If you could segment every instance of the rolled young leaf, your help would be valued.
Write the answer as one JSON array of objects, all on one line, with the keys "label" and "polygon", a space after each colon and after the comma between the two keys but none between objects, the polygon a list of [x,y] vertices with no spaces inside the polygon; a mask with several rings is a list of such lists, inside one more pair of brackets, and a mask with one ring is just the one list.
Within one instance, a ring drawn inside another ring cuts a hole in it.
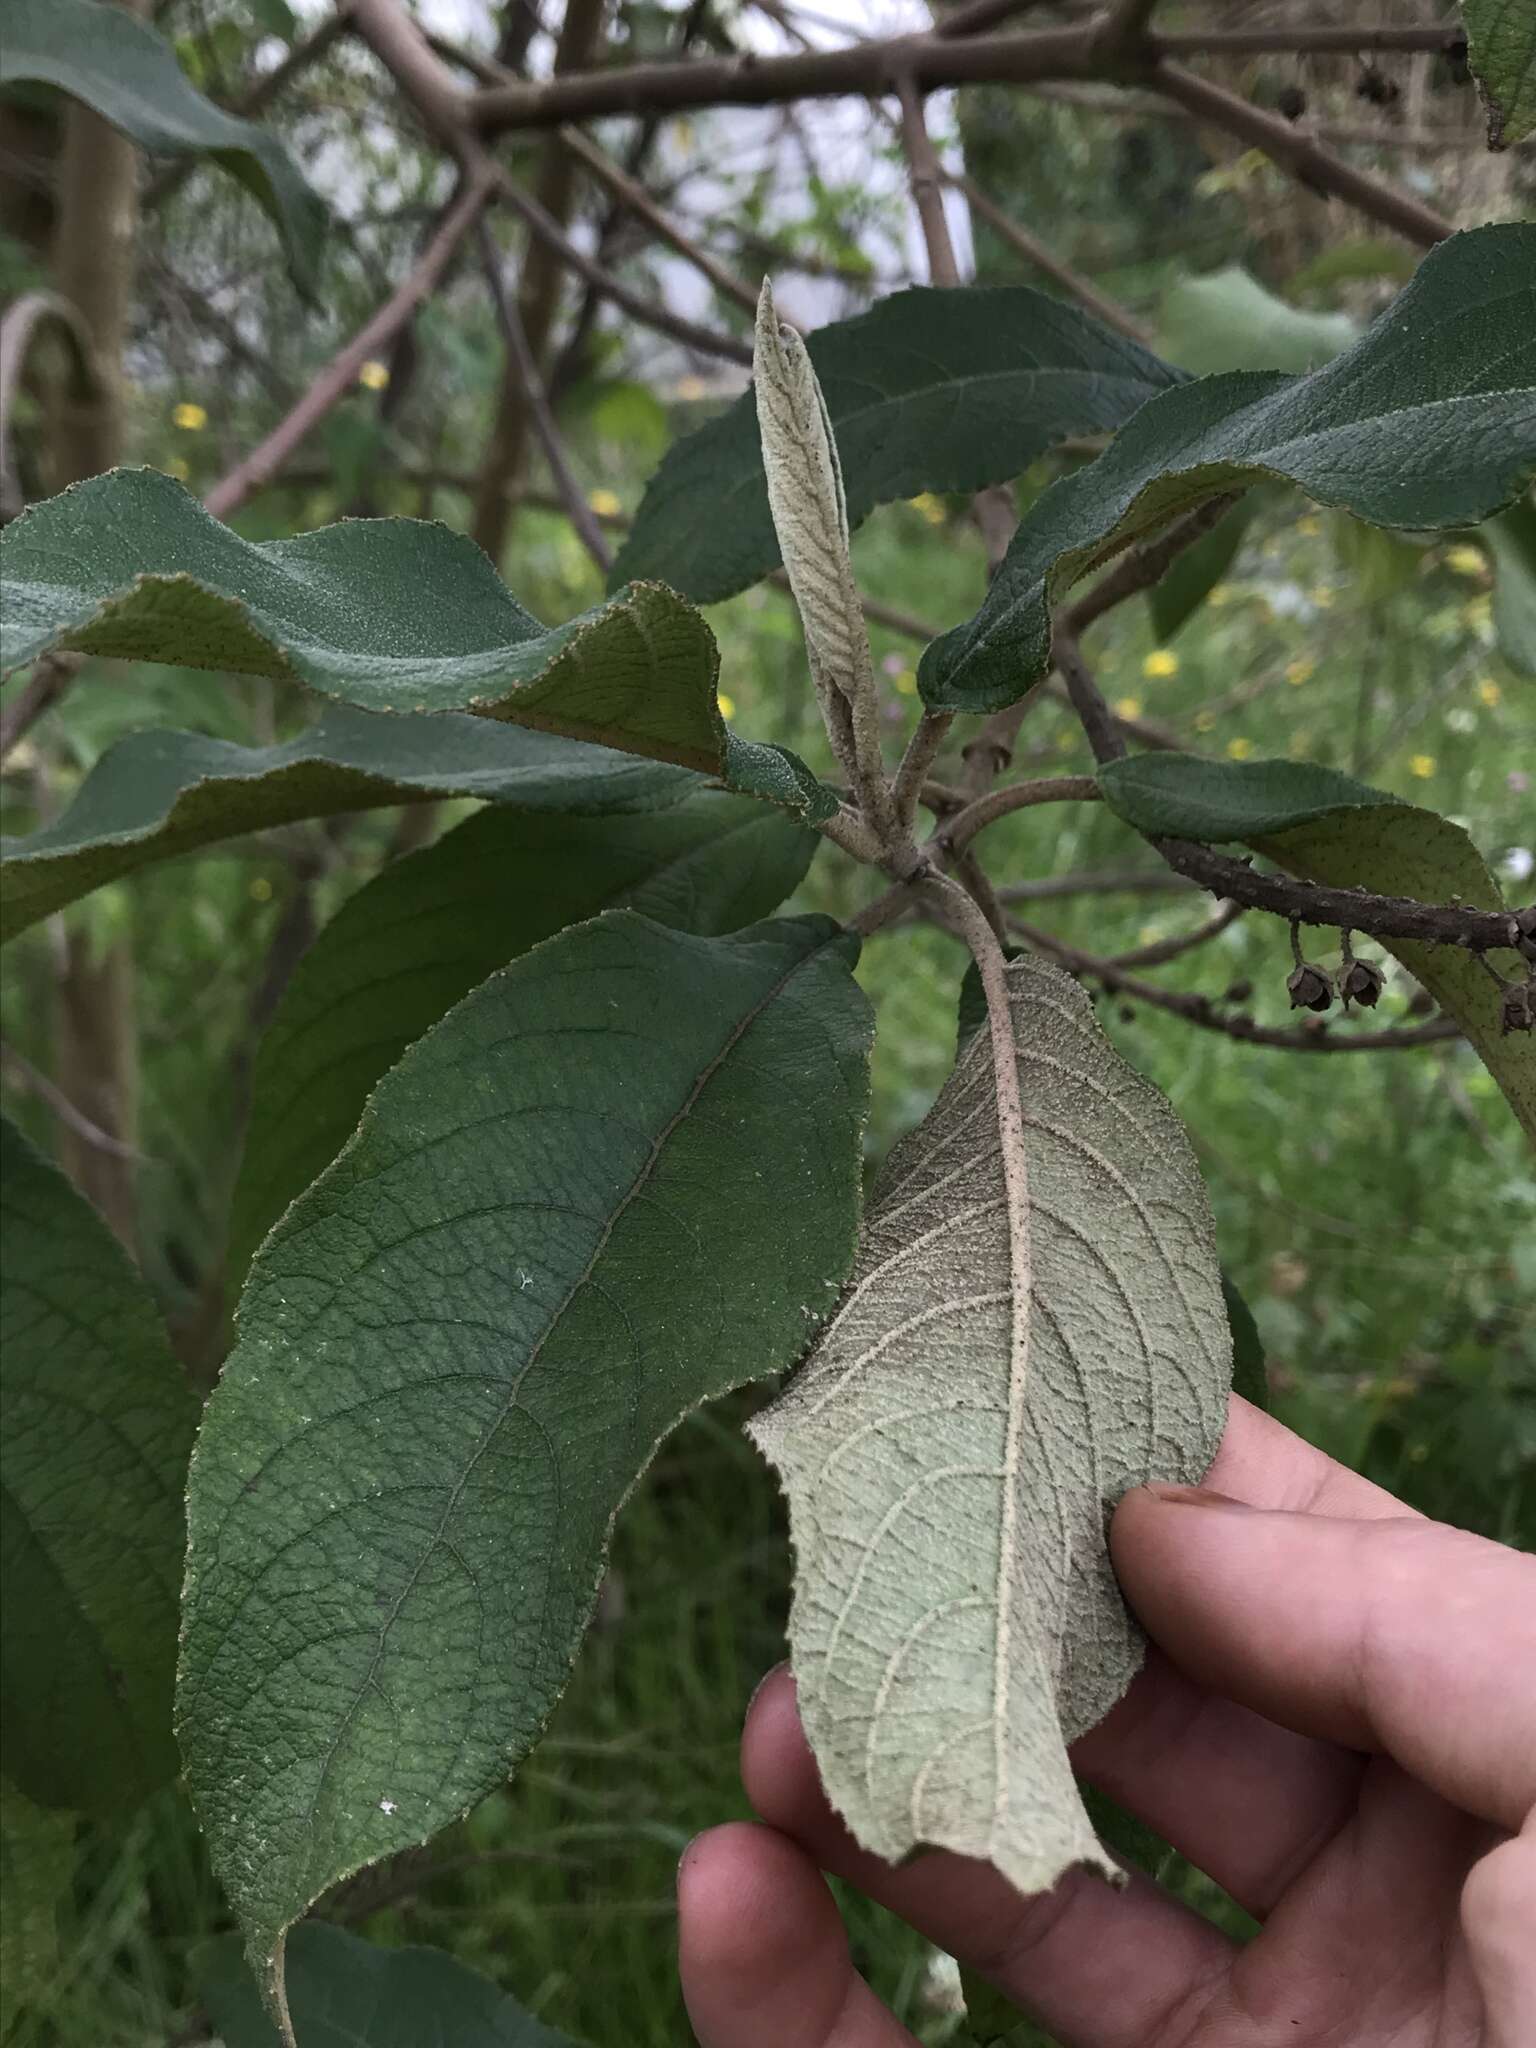
[{"label": "rolled young leaf", "polygon": [[145,150],[162,155],[209,157],[237,178],[267,211],[282,234],[296,281],[311,294],[317,285],[325,210],[280,140],[256,123],[227,114],[194,89],[162,35],[120,7],[89,0],[6,0],[4,30],[0,37],[0,85],[29,80],[52,85],[84,103]]},{"label": "rolled young leaf", "polygon": [[[1107,1516],[1127,1488],[1152,1480],[1193,1482],[1203,1476],[1223,1434],[1230,1377],[1230,1342],[1207,1200],[1186,1136],[1168,1104],[1107,1045],[1083,991],[1058,971],[1026,958],[1006,967],[1024,1113],[1029,1202],[1013,1236],[1000,1147],[991,1033],[974,1034],[929,1116],[893,1153],[875,1188],[852,1282],[808,1362],[749,1430],[783,1476],[797,1568],[790,1634],[800,1710],[828,1795],[862,1846],[893,1862],[924,1843],[989,1860],[1025,1894],[1045,1889],[1077,1863],[1120,1877],[1086,1815],[1065,1750],[1119,1699],[1142,1661],[1142,1639],[1119,1594],[1106,1546]],[[1027,1299],[1015,1297],[1012,1274],[1029,1273]]]},{"label": "rolled young leaf", "polygon": [[102,755],[58,820],[26,837],[0,838],[0,940],[8,939],[91,890],[150,865],[239,835],[306,818],[439,798],[475,798],[517,806],[518,810],[618,814],[665,808],[701,785],[688,770],[510,725],[455,714],[387,716],[334,705],[306,732],[270,747],[248,747],[194,733],[156,729],[130,733]]},{"label": "rolled young leaf", "polygon": [[197,1406],[141,1277],[96,1211],[8,1121],[0,1117],[0,1248],[6,1281],[0,1300],[0,1475],[6,1583],[0,1610],[0,1669],[7,1777],[32,1802],[99,1815],[121,1812],[176,1772],[170,1715],[183,1539],[182,1492]]},{"label": "rolled young leaf", "polygon": [[[1168,752],[1129,757],[1100,767],[1098,779],[1108,805],[1141,832],[1213,843],[1241,842],[1304,879],[1434,904],[1460,903],[1476,909],[1502,909],[1501,889],[1468,834],[1453,822],[1326,768],[1283,760],[1233,763]],[[1506,1096],[1526,1131],[1536,1138],[1536,1036],[1502,1030],[1500,987],[1468,950],[1396,938],[1381,940],[1459,1024]],[[1523,973],[1521,958],[1511,950],[1501,961],[1510,974]]]},{"label": "rolled young leaf", "polygon": [[[867,313],[817,329],[804,344],[822,390],[838,451],[849,525],[856,527],[879,504],[925,492],[967,492],[1017,476],[1050,446],[1070,435],[1114,431],[1153,395],[1183,381],[1181,373],[1074,307],[1024,286],[905,290],[882,300]],[[701,604],[729,597],[779,566],[780,552],[770,512],[753,394],[749,391],[724,414],[674,446],[650,485],[613,570],[614,588],[633,577],[657,577]]]},{"label": "rolled young leaf", "polygon": [[365,710],[400,712],[469,711],[699,770],[814,819],[834,812],[837,800],[785,749],[740,741],[727,732],[717,705],[718,649],[702,616],[668,589],[639,584],[572,622],[546,629],[521,607],[473,541],[438,524],[402,518],[345,521],[286,540],[252,544],[212,518],[188,491],[158,470],[118,470],[91,479],[29,509],[0,534],[6,605],[0,624],[0,670],[8,671],[57,648],[288,679]]},{"label": "rolled young leaf", "polygon": [[830,1308],[855,1249],[867,1087],[868,1007],[849,971],[855,943],[821,917],[762,924],[730,938],[687,937],[623,910],[566,931],[492,976],[412,1047],[376,1088],[349,1148],[288,1211],[257,1257],[239,1311],[239,1339],[210,1401],[192,1467],[178,1728],[193,1796],[256,1969],[275,1993],[283,1931],[328,1885],[378,1857],[423,1840],[496,1787],[532,1745],[560,1693],[591,1610],[613,1516],[665,1433],[700,1401],[793,1362]]},{"label": "rolled young leaf", "polygon": [[1429,252],[1411,284],[1350,349],[1307,377],[1239,372],[1200,380],[1149,400],[1096,461],[1053,484],[1026,514],[978,613],[929,645],[918,668],[922,695],[931,708],[989,713],[1017,700],[1050,666],[1051,607],[1080,576],[1211,496],[1268,478],[1292,481],[1322,504],[1342,507],[1369,524],[1430,531],[1476,523],[1510,502],[1536,471],[1536,227],[1512,223],[1454,235]]},{"label": "rolled young leaf", "polygon": [[533,815],[498,808],[482,812],[421,851],[389,864],[341,908],[301,959],[262,1040],[255,1062],[247,1143],[233,1202],[228,1270],[238,1285],[260,1240],[295,1196],[335,1157],[357,1124],[370,1090],[407,1048],[485,977],[565,927],[610,909],[631,908],[675,929],[720,934],[770,915],[801,880],[819,840],[774,807],[700,788],[689,800],[668,810],[634,817]]}]

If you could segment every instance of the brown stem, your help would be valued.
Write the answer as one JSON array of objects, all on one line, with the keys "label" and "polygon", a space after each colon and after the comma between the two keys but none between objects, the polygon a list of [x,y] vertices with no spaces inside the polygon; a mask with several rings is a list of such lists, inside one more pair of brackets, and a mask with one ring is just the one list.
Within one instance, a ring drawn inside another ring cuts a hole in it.
[{"label": "brown stem", "polygon": [[354,387],[363,363],[382,352],[425,297],[438,285],[463,239],[487,202],[489,187],[485,177],[468,181],[415,268],[386,302],[328,364],[280,424],[206,495],[205,506],[216,518],[226,518],[253,493],[265,485],[319,421]]},{"label": "brown stem", "polygon": [[1092,776],[1061,776],[1014,784],[988,792],[951,817],[935,832],[931,843],[938,853],[962,852],[977,835],[999,819],[1019,809],[1060,801],[1100,801],[1102,793]]},{"label": "brown stem", "polygon": [[56,328],[68,346],[71,371],[68,398],[70,405],[90,408],[107,402],[106,379],[96,354],[90,328],[78,308],[60,293],[36,288],[17,297],[0,319],[0,523],[7,522],[25,508],[25,498],[15,465],[12,446],[16,391],[34,341],[46,326]]},{"label": "brown stem", "polygon": [[1210,941],[1228,928],[1243,912],[1243,906],[1226,902],[1213,917],[1193,929],[1109,956],[1106,964],[1116,969],[1151,966],[1164,964]]},{"label": "brown stem", "polygon": [[911,193],[924,238],[932,285],[955,288],[961,280],[943,204],[943,175],[927,129],[922,99],[910,78],[903,77],[898,89],[901,112],[901,142],[907,163]]},{"label": "brown stem", "polygon": [[1122,758],[1129,752],[1124,737],[1075,638],[1059,625],[1053,638],[1053,656],[1096,761],[1103,763]]},{"label": "brown stem", "polygon": [[57,703],[70,687],[83,664],[83,657],[59,651],[41,658],[34,666],[27,683],[0,717],[0,762],[8,757],[25,734],[40,717]]},{"label": "brown stem", "polygon": [[944,172],[948,181],[963,193],[972,212],[984,220],[996,235],[1027,263],[1052,280],[1094,316],[1127,337],[1145,346],[1151,343],[1151,333],[1126,310],[1053,253],[1045,243],[1015,222],[967,173]]}]

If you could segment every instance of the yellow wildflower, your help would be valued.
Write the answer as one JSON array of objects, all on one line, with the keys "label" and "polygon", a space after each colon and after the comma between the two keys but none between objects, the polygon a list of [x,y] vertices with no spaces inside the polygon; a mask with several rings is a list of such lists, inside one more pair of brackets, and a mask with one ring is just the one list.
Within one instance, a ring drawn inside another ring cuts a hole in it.
[{"label": "yellow wildflower", "polygon": [[1200,732],[1207,732],[1213,729],[1216,723],[1216,715],[1209,711],[1201,711],[1196,714],[1193,722],[1196,730]]},{"label": "yellow wildflower", "polygon": [[1295,523],[1295,529],[1298,534],[1308,538],[1318,536],[1321,532],[1321,520],[1314,514],[1306,514],[1297,519]]},{"label": "yellow wildflower", "polygon": [[1177,674],[1180,665],[1178,656],[1169,649],[1156,649],[1146,656],[1142,664],[1142,674],[1149,679],[1169,678]]},{"label": "yellow wildflower", "polygon": [[248,893],[252,900],[261,903],[269,902],[274,894],[272,883],[267,877],[259,875],[251,880]]},{"label": "yellow wildflower", "polygon": [[164,468],[165,472],[176,480],[185,482],[188,478],[190,473],[189,465],[185,459],[179,456],[172,456],[165,461]]},{"label": "yellow wildflower", "polygon": [[1291,661],[1286,667],[1284,673],[1288,684],[1299,687],[1309,681],[1315,672],[1316,663],[1309,658],[1302,657]]},{"label": "yellow wildflower", "polygon": [[358,383],[370,391],[381,391],[390,383],[390,373],[387,366],[381,361],[371,359],[363,362],[359,369],[357,379]]},{"label": "yellow wildflower", "polygon": [[1229,758],[1238,761],[1247,759],[1253,754],[1253,742],[1245,737],[1235,737],[1227,743],[1226,752]]},{"label": "yellow wildflower", "polygon": [[1490,678],[1484,678],[1478,683],[1477,692],[1480,701],[1487,708],[1496,708],[1501,700],[1501,691],[1499,685]]},{"label": "yellow wildflower", "polygon": [[943,524],[947,516],[945,507],[941,499],[932,493],[924,492],[908,501],[932,526]]},{"label": "yellow wildflower", "polygon": [[1432,755],[1420,753],[1410,758],[1409,771],[1416,779],[1429,779],[1435,773],[1436,761]]},{"label": "yellow wildflower", "polygon": [[896,673],[893,679],[893,685],[898,694],[907,697],[915,696],[917,689],[917,679],[914,671],[909,668],[904,668]]},{"label": "yellow wildflower", "polygon": [[1236,594],[1231,586],[1223,583],[1218,583],[1211,588],[1207,595],[1207,604],[1215,608],[1223,608],[1232,602]]},{"label": "yellow wildflower", "polygon": [[1134,719],[1140,716],[1143,707],[1140,699],[1133,695],[1127,695],[1116,700],[1114,708],[1117,716],[1123,719]]},{"label": "yellow wildflower", "polygon": [[588,503],[592,512],[600,517],[615,517],[622,512],[622,503],[617,494],[606,488],[599,487],[589,494]]},{"label": "yellow wildflower", "polygon": [[175,426],[180,429],[191,432],[200,431],[206,427],[208,418],[205,408],[198,404],[190,402],[182,402],[175,406],[172,413],[172,419]]},{"label": "yellow wildflower", "polygon": [[734,701],[726,692],[718,692],[717,697],[717,704],[722,718],[728,720],[734,717],[736,708]]},{"label": "yellow wildflower", "polygon": [[1475,546],[1464,544],[1451,547],[1444,556],[1446,566],[1459,575],[1480,579],[1485,574],[1486,564],[1483,552]]}]

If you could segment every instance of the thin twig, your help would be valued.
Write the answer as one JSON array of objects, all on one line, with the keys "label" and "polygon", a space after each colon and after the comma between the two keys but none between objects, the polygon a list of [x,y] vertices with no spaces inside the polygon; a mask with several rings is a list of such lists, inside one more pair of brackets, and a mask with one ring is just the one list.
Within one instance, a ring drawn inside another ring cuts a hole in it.
[{"label": "thin twig", "polygon": [[897,819],[910,828],[928,779],[928,773],[953,723],[953,713],[924,710],[904,752],[893,781],[893,798]]},{"label": "thin twig", "polygon": [[1146,327],[1090,281],[1054,254],[1045,243],[1017,223],[967,173],[945,171],[942,176],[963,194],[973,213],[978,214],[1001,240],[1030,265],[1048,277],[1097,318],[1139,344],[1150,345],[1152,336]]},{"label": "thin twig", "polygon": [[72,365],[70,396],[75,402],[92,403],[101,400],[105,381],[88,324],[76,306],[60,293],[44,289],[24,292],[9,305],[0,321],[0,522],[7,522],[24,510],[25,499],[15,465],[12,446],[16,392],[35,337],[44,326],[56,327],[66,341]]},{"label": "thin twig", "polygon": [[1226,902],[1213,917],[1193,929],[1108,956],[1106,964],[1118,970],[1164,964],[1208,942],[1227,929],[1243,912],[1243,906]]},{"label": "thin twig", "polygon": [[614,558],[599,524],[575,476],[524,331],[518,308],[507,290],[501,274],[499,252],[484,218],[477,223],[477,237],[508,355],[522,389],[523,398],[564,509],[593,562],[606,579]]},{"label": "thin twig", "polygon": [[939,853],[961,853],[978,834],[1001,818],[1023,808],[1062,801],[1097,802],[1103,796],[1093,776],[1060,776],[1013,784],[992,791],[967,805],[938,828],[930,842]]},{"label": "thin twig", "polygon": [[227,519],[251,494],[265,485],[317,424],[355,386],[362,364],[381,353],[423,300],[439,283],[463,240],[488,200],[490,182],[484,176],[469,179],[416,266],[381,308],[333,358],[279,425],[207,494],[206,509],[216,518]]},{"label": "thin twig", "polygon": [[1199,885],[1165,868],[1137,868],[1074,872],[1053,876],[1032,878],[1004,885],[998,891],[1004,902],[1015,902],[1067,898],[1085,895],[1144,894],[1182,894]]},{"label": "thin twig", "polygon": [[26,685],[0,716],[0,761],[5,760],[36,721],[56,705],[72,685],[83,664],[83,656],[60,651],[42,656],[35,664]]},{"label": "thin twig", "polygon": [[1123,735],[1074,636],[1062,626],[1058,626],[1053,639],[1053,656],[1096,761],[1103,763],[1122,758],[1129,752]]},{"label": "thin twig", "polygon": [[114,1158],[144,1163],[146,1155],[103,1129],[80,1110],[58,1086],[12,1046],[0,1041],[0,1069],[5,1071],[14,1084],[33,1096],[76,1136],[94,1149]]},{"label": "thin twig", "polygon": [[950,288],[960,285],[960,275],[944,208],[943,190],[944,178],[926,126],[922,99],[910,78],[901,79],[898,90],[901,113],[900,131],[913,201],[923,233],[932,285]]}]

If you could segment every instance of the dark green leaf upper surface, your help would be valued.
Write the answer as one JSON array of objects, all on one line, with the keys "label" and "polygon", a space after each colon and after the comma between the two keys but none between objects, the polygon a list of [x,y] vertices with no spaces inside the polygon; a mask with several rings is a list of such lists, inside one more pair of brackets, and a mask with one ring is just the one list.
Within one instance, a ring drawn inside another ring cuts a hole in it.
[{"label": "dark green leaf upper surface", "polygon": [[6,0],[0,44],[0,84],[29,80],[55,86],[89,106],[145,150],[164,155],[207,155],[239,178],[272,217],[283,236],[296,280],[308,291],[315,285],[325,211],[281,142],[259,125],[227,114],[195,90],[182,71],[171,48],[153,28],[118,7],[91,0]]},{"label": "dark green leaf upper surface", "polygon": [[[1354,887],[1431,904],[1459,903],[1481,909],[1503,908],[1500,888],[1474,844],[1459,825],[1325,768],[1285,761],[1219,762],[1169,752],[1128,757],[1098,770],[1105,799],[1116,812],[1143,832],[1215,842],[1241,841],[1296,875],[1334,886]],[[1501,1087],[1524,1127],[1536,1138],[1536,1037],[1502,1031],[1500,988],[1472,954],[1460,947],[1394,939],[1383,942],[1459,1024]],[[1512,950],[1502,961],[1511,974],[1522,969]]]},{"label": "dark green leaf upper surface", "polygon": [[1027,514],[979,612],[924,651],[918,678],[930,707],[989,712],[1016,700],[1049,666],[1051,605],[1082,574],[1210,496],[1269,477],[1292,481],[1321,503],[1343,507],[1372,525],[1434,530],[1477,522],[1507,503],[1536,470],[1536,227],[1508,224],[1456,235],[1429,253],[1410,286],[1347,352],[1307,377],[1233,373],[1182,386],[1149,401],[1098,460],[1054,484]]},{"label": "dark green leaf upper surface", "polygon": [[1470,65],[1478,81],[1487,109],[1490,147],[1499,148],[1520,140],[1536,129],[1536,0],[1462,0],[1461,12],[1468,34]]},{"label": "dark green leaf upper surface", "polygon": [[262,1042],[255,1065],[247,1147],[234,1199],[229,1272],[241,1277],[255,1247],[290,1201],[336,1156],[357,1122],[370,1089],[407,1048],[487,975],[561,929],[608,909],[629,907],[677,929],[706,934],[732,930],[771,914],[800,881],[818,844],[817,836],[772,807],[704,788],[679,806],[647,816],[590,818],[483,811],[424,851],[390,864],[344,906],[298,965]]},{"label": "dark green leaf upper surface", "polygon": [[560,810],[592,815],[648,811],[676,803],[699,785],[696,776],[680,768],[502,723],[455,714],[382,716],[334,705],[304,734],[270,747],[251,748],[193,733],[151,729],[126,736],[101,757],[60,819],[25,838],[0,839],[0,938],[8,938],[83,894],[145,866],[244,833],[310,817],[434,798],[481,798],[530,811]]},{"label": "dark green leaf upper surface", "polygon": [[255,1261],[239,1312],[239,1340],[211,1400],[193,1462],[178,1725],[191,1786],[220,1872],[257,1959],[331,1882],[377,1857],[426,1838],[498,1784],[530,1746],[560,1691],[591,1608],[612,1516],[661,1437],[698,1401],[793,1362],[835,1301],[856,1242],[869,1029],[868,1008],[848,969],[854,945],[824,918],[767,923],[730,938],[687,937],[623,910],[564,932],[493,976],[412,1047],[375,1090],[351,1145],[285,1215]]},{"label": "dark green leaf upper surface", "polygon": [[[1069,435],[1116,429],[1149,397],[1180,381],[1180,373],[1083,313],[1026,286],[900,291],[854,319],[829,325],[806,338],[837,442],[850,524],[858,524],[876,505],[923,491],[968,491],[1015,476],[1049,446]],[[754,397],[749,390],[728,412],[673,447],[651,484],[614,569],[614,579],[657,577],[701,603],[726,598],[764,575],[781,561],[768,505]]]},{"label": "dark green leaf upper surface", "polygon": [[[384,1949],[324,1922],[307,1922],[295,1929],[286,1947],[289,2009],[300,2048],[571,2048],[567,2037],[546,2028],[488,1979],[440,1951],[423,1947]],[[225,2048],[279,2048],[279,2036],[233,1936],[209,1945],[196,1960],[197,1973],[205,2005]]]},{"label": "dark green leaf upper surface", "polygon": [[145,1796],[177,1768],[169,1725],[183,1537],[182,1489],[195,1421],[195,1403],[148,1294],[124,1251],[89,1204],[8,1122],[0,1118],[0,1239],[5,1283],[0,1302],[0,1498],[6,1583],[0,1614],[0,1669],[7,1777],[33,1802],[99,1814],[120,1810]]},{"label": "dark green leaf upper surface", "polygon": [[722,776],[733,786],[817,817],[837,807],[803,765],[779,748],[752,745],[727,734],[716,700],[717,649],[703,617],[668,589],[638,584],[567,625],[546,629],[519,605],[475,543],[439,524],[402,518],[345,521],[286,540],[252,544],[218,522],[183,487],[156,470],[120,470],[92,479],[30,509],[0,535],[7,604],[0,626],[0,668],[8,671],[54,648],[294,679],[344,703],[383,712],[473,712]]}]

